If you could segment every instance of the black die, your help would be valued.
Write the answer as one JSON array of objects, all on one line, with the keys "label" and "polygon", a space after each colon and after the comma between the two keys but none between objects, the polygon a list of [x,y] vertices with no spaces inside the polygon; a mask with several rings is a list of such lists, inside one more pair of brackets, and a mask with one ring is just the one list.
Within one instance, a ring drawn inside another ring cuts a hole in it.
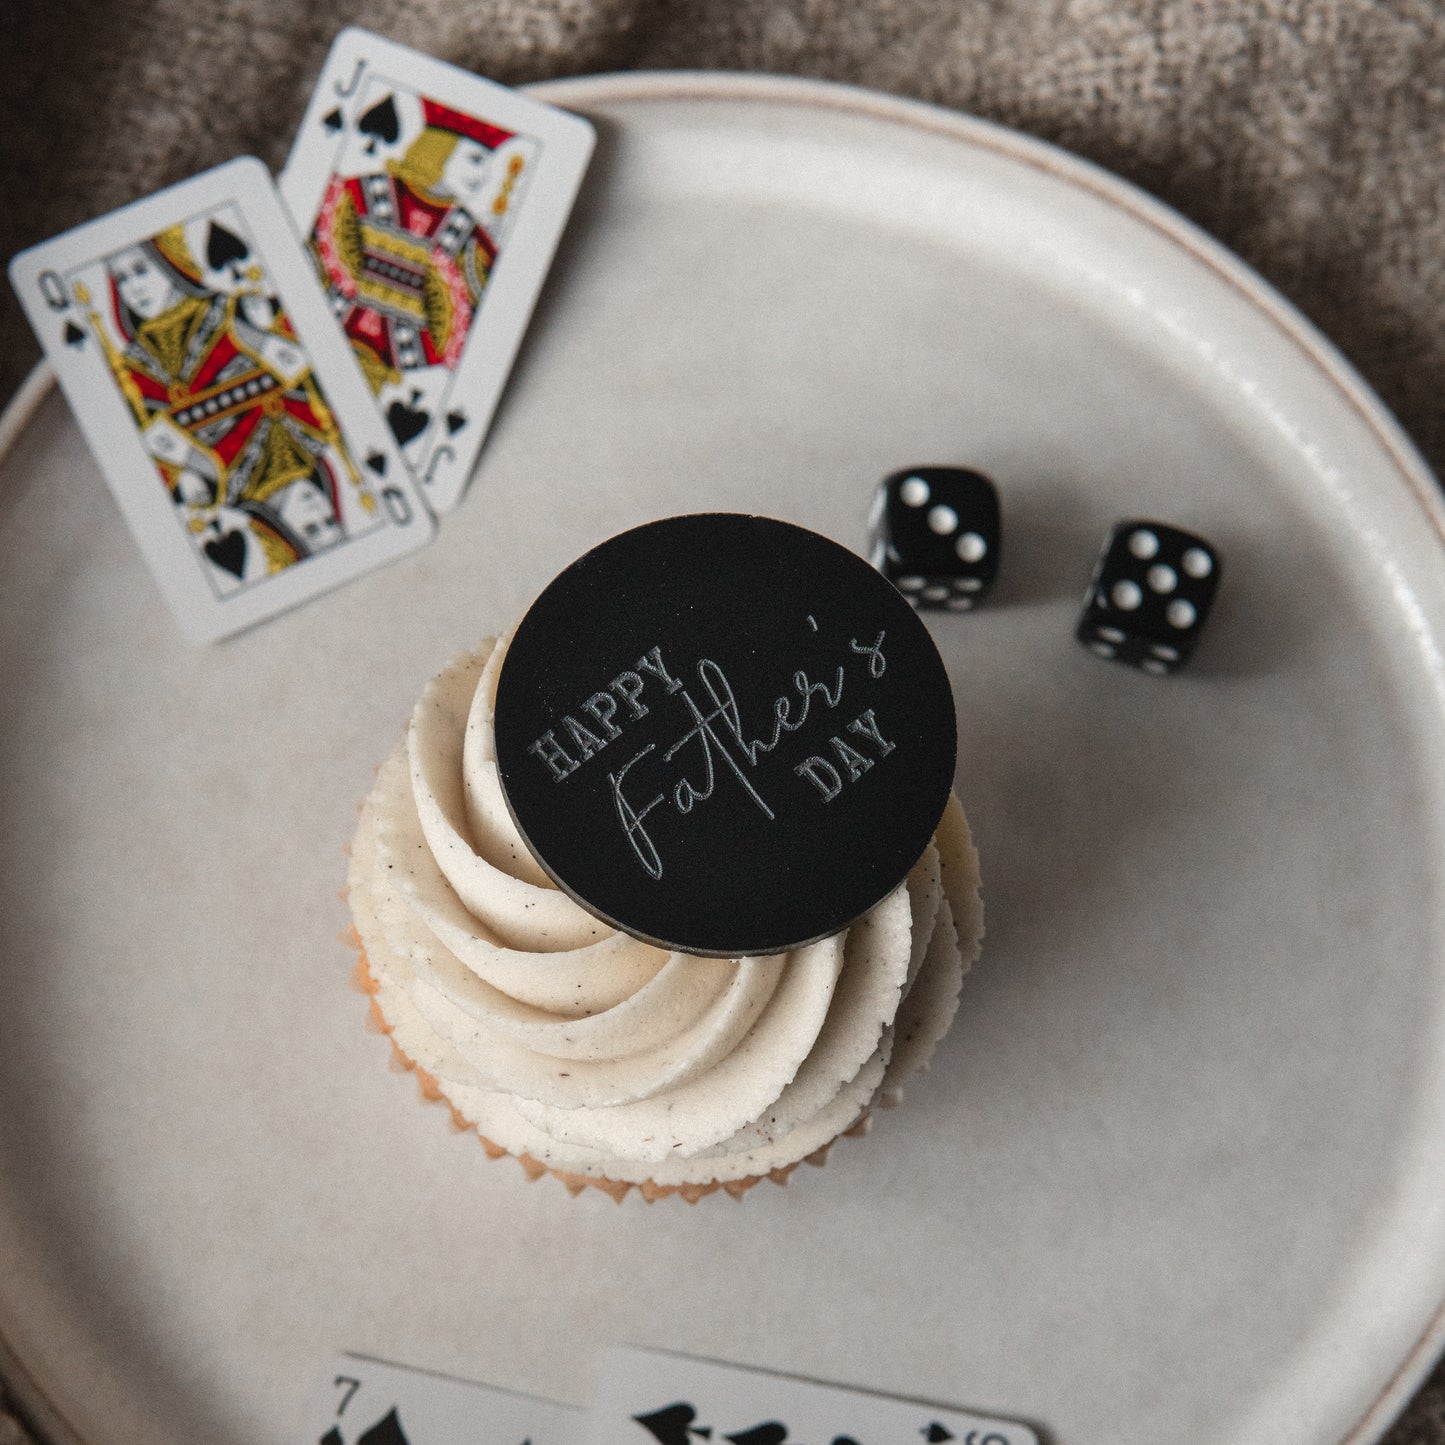
[{"label": "black die", "polygon": [[945,467],[920,467],[893,473],[878,486],[870,527],[871,541],[870,561],[919,609],[970,610],[985,596],[997,575],[1001,536],[999,498],[993,483],[983,474],[968,469]]},{"label": "black die", "polygon": [[1220,557],[1203,537],[1157,522],[1140,520],[1119,522],[1109,534],[1087,594],[1076,632],[1078,640],[1097,655],[1131,665],[1151,674],[1161,675],[1177,671],[1193,652],[1216,594],[1220,570]]}]

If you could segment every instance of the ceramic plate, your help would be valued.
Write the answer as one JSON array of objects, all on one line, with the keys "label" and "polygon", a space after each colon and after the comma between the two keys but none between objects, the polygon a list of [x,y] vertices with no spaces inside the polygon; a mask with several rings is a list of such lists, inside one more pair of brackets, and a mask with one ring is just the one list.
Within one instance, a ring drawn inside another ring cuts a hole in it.
[{"label": "ceramic plate", "polygon": [[[37,378],[12,410],[0,489],[0,918],[0,1333],[21,1391],[62,1437],[92,1444],[314,1440],[303,1402],[342,1347],[580,1402],[597,1348],[618,1341],[657,1345],[1030,1420],[1063,1445],[1335,1445],[1374,1439],[1433,1357],[1445,1291],[1445,668],[1445,516],[1428,472],[1331,347],[1247,270],[1171,213],[1095,169],[1016,135],[923,106],[809,83],[700,75],[582,79],[538,91],[597,119],[600,151],[467,499],[430,548],[222,646],[188,646],[167,614],[60,399]],[[617,530],[679,510],[751,509],[807,525],[860,550],[871,488],[885,472],[934,461],[991,472],[1004,498],[1004,569],[986,608],[932,622],[959,701],[960,787],[984,856],[990,931],[954,1031],[903,1107],[787,1185],[691,1206],[569,1195],[453,1132],[364,1024],[337,894],[354,810],[427,678],[454,653],[509,622],[567,561]],[[1156,680],[1089,655],[1071,630],[1103,534],[1123,516],[1160,518],[1205,534],[1225,558],[1221,598],[1192,666]]]}]

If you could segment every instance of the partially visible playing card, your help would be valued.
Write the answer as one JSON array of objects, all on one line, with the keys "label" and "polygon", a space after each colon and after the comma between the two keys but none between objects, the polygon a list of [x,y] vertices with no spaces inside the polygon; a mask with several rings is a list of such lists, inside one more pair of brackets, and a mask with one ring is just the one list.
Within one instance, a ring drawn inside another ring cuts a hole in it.
[{"label": "partially visible playing card", "polygon": [[212,641],[273,615],[428,541],[433,527],[394,440],[374,412],[362,375],[335,325],[269,175],[258,160],[242,157],[18,254],[10,266],[11,279],[121,510],[182,627],[195,640]]},{"label": "partially visible playing card", "polygon": [[1019,1424],[687,1357],[631,1348],[607,1350],[599,1364],[599,1389],[590,1416],[585,1445],[718,1445],[725,1440],[733,1445],[937,1445],[954,1440],[960,1445],[1040,1445],[1035,1431]]},{"label": "partially visible playing card", "polygon": [[596,138],[589,122],[360,29],[347,28],[334,43],[280,180],[281,192],[311,250],[334,313],[358,355],[376,401],[435,511],[450,510],[464,489],[573,203]]},{"label": "partially visible playing card", "polygon": [[583,1412],[576,1407],[498,1389],[467,1380],[381,1362],[361,1356],[345,1355],[336,1358],[314,1395],[310,1428],[301,1445],[452,1445],[574,1445],[582,1427]]}]

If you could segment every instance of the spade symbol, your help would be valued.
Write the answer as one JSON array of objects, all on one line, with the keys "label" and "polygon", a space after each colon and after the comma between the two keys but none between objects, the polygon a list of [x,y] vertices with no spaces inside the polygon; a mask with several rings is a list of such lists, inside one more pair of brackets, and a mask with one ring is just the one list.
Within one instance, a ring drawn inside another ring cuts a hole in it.
[{"label": "spade symbol", "polygon": [[954,1439],[954,1435],[939,1423],[935,1421],[919,1431],[931,1445],[941,1445],[942,1442]]},{"label": "spade symbol", "polygon": [[66,344],[73,347],[82,345],[85,340],[85,332],[72,320],[68,320],[64,329],[63,337]]},{"label": "spade symbol", "polygon": [[388,1414],[368,1429],[358,1438],[357,1445],[409,1445],[408,1439],[401,1425],[396,1408],[392,1407]]},{"label": "spade symbol", "polygon": [[691,1425],[696,1416],[694,1406],[684,1402],[677,1402],[659,1410],[632,1417],[651,1433],[661,1445],[690,1445],[689,1434],[709,1440],[712,1433],[710,1427],[698,1427]]},{"label": "spade symbol", "polygon": [[379,477],[384,477],[387,469],[387,460],[384,454],[374,449],[366,458],[367,466]]},{"label": "spade symbol", "polygon": [[458,410],[447,413],[446,422],[448,433],[453,434],[467,424],[467,418],[464,412]]},{"label": "spade symbol", "polygon": [[737,1433],[723,1437],[735,1445],[780,1445],[787,1439],[788,1431],[785,1425],[777,1421],[768,1421]]},{"label": "spade symbol", "polygon": [[345,1445],[344,1439],[338,1427],[333,1426],[320,1438],[319,1445]]},{"label": "spade symbol", "polygon": [[395,143],[400,133],[400,123],[393,96],[389,94],[365,111],[360,118],[357,129],[368,138],[366,149],[367,155],[375,155],[379,141],[389,145]]},{"label": "spade symbol", "polygon": [[249,257],[249,249],[242,239],[216,222],[212,222],[209,227],[206,248],[207,263],[212,271],[220,271],[233,266]]},{"label": "spade symbol", "polygon": [[403,446],[420,434],[424,432],[430,420],[430,413],[416,406],[422,393],[413,389],[409,404],[398,399],[392,402],[387,411],[387,420],[398,443]]},{"label": "spade symbol", "polygon": [[212,562],[240,580],[243,576],[246,553],[246,541],[243,533],[237,530],[229,530],[219,537],[205,542],[204,552]]},{"label": "spade symbol", "polygon": [[333,134],[343,126],[343,117],[340,108],[336,107],[325,115],[322,122],[327,131]]}]

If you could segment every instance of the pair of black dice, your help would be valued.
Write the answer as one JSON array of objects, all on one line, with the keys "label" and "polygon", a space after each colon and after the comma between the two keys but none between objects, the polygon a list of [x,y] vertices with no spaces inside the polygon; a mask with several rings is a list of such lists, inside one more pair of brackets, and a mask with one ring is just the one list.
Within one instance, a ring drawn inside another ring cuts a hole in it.
[{"label": "pair of black dice", "polygon": [[[1076,631],[1077,639],[1097,655],[1161,675],[1177,671],[1193,652],[1218,587],[1219,557],[1204,538],[1167,524],[1138,520],[1118,523],[1106,539]],[[871,560],[919,610],[971,610],[986,594],[997,576],[1001,546],[1000,504],[996,488],[984,474],[963,468],[925,467],[896,472],[879,484],[871,523]]]},{"label": "pair of black dice", "polygon": [[1154,521],[1134,520],[1119,522],[1109,534],[1087,592],[1076,632],[1077,639],[1098,656],[1128,664],[1154,675],[1175,673],[1192,654],[1217,591],[1220,568],[1219,556],[1203,537]]},{"label": "pair of black dice", "polygon": [[961,468],[923,467],[893,473],[879,485],[870,522],[871,561],[918,609],[970,610],[982,600],[997,576],[1001,538],[1000,503],[993,483],[981,473]]}]

